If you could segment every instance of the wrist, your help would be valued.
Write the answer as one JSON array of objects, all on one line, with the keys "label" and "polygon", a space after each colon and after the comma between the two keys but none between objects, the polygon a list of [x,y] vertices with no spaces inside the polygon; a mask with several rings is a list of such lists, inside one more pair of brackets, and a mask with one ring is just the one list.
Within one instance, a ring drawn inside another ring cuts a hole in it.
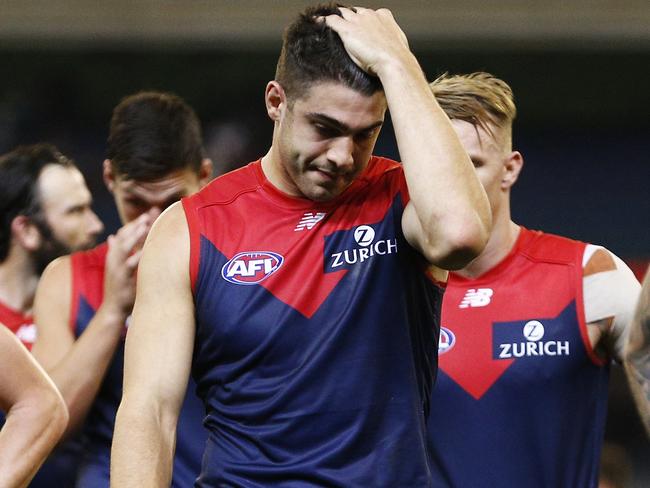
[{"label": "wrist", "polygon": [[407,50],[403,54],[399,55],[387,56],[374,66],[375,73],[380,79],[384,85],[389,82],[394,78],[399,79],[405,76],[423,76],[422,70],[416,58],[412,52]]},{"label": "wrist", "polygon": [[96,315],[101,318],[101,321],[112,327],[120,327],[124,325],[131,311],[130,306],[127,310],[123,305],[110,301],[104,301],[98,310]]}]

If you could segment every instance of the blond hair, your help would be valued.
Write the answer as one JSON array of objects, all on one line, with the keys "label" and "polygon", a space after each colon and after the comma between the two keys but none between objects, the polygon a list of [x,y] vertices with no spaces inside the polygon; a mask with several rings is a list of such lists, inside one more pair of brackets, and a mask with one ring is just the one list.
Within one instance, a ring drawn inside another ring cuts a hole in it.
[{"label": "blond hair", "polygon": [[516,108],[512,90],[506,82],[487,72],[475,72],[467,75],[450,75],[445,73],[429,84],[431,90],[441,107],[450,119],[462,120],[481,127],[491,133],[490,123],[509,131],[516,116]]}]

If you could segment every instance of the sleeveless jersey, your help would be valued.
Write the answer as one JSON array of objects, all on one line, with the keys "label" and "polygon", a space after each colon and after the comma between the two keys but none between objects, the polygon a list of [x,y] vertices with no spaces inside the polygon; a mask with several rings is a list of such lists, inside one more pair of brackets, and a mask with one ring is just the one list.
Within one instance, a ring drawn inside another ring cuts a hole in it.
[{"label": "sleeveless jersey", "polygon": [[588,338],[582,296],[584,243],[522,228],[514,249],[500,264],[475,280],[451,273],[444,301],[439,346],[439,376],[432,395],[429,428],[436,485],[462,488],[487,486],[572,488],[597,486],[599,458],[605,423],[609,366],[595,355]]},{"label": "sleeveless jersey", "polygon": [[[110,464],[110,451],[116,414],[121,400],[124,362],[124,340],[128,323],[128,319],[122,337],[83,427],[83,438],[85,453],[81,468],[78,475],[77,486],[81,488],[108,487]],[[103,300],[103,291],[105,264],[108,247],[105,243],[89,251],[75,253],[71,256],[72,278],[71,325],[76,337],[80,336],[91,321]],[[200,470],[200,464],[207,434],[201,424],[205,411],[195,392],[195,385],[190,382],[179,418],[177,433],[176,454],[174,460],[172,487],[185,488],[192,486]]]},{"label": "sleeveless jersey", "polygon": [[36,328],[33,322],[33,317],[29,314],[25,314],[19,311],[13,309],[1,302],[0,303],[0,323],[9,329],[25,346],[30,352],[36,337]]},{"label": "sleeveless jersey", "polygon": [[326,204],[285,195],[266,180],[259,161],[218,178],[197,194],[182,200],[191,234],[190,270],[196,309],[196,338],[192,370],[206,407],[209,438],[198,486],[297,487],[430,487],[430,463],[426,443],[425,413],[433,374],[434,354],[425,341],[434,341],[442,290],[426,278],[424,259],[407,245],[401,230],[401,217],[408,198],[401,165],[385,159],[372,158],[367,169],[343,194]]}]

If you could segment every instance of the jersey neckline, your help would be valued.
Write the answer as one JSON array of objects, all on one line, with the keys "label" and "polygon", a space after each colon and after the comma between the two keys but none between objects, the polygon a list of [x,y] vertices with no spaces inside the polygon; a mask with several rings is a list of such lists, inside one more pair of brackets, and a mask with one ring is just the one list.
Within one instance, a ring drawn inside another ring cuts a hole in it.
[{"label": "jersey neckline", "polygon": [[519,224],[520,231],[514,244],[506,256],[497,264],[479,276],[472,278],[466,277],[454,272],[450,272],[449,276],[448,285],[454,285],[465,286],[469,284],[479,284],[485,282],[492,281],[507,270],[514,259],[528,243],[534,235],[534,232]]}]

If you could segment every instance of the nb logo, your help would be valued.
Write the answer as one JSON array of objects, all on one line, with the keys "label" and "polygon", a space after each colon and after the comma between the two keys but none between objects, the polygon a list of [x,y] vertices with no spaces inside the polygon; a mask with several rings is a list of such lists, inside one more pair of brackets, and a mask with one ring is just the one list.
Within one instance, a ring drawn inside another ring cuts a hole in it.
[{"label": "nb logo", "polygon": [[310,230],[323,219],[327,214],[322,212],[314,213],[310,212],[306,212],[301,219],[293,231],[302,231],[306,229]]},{"label": "nb logo", "polygon": [[480,288],[476,289],[469,289],[466,293],[461,302],[458,308],[479,307],[485,307],[491,302],[491,298],[493,294],[493,290],[489,288]]}]

